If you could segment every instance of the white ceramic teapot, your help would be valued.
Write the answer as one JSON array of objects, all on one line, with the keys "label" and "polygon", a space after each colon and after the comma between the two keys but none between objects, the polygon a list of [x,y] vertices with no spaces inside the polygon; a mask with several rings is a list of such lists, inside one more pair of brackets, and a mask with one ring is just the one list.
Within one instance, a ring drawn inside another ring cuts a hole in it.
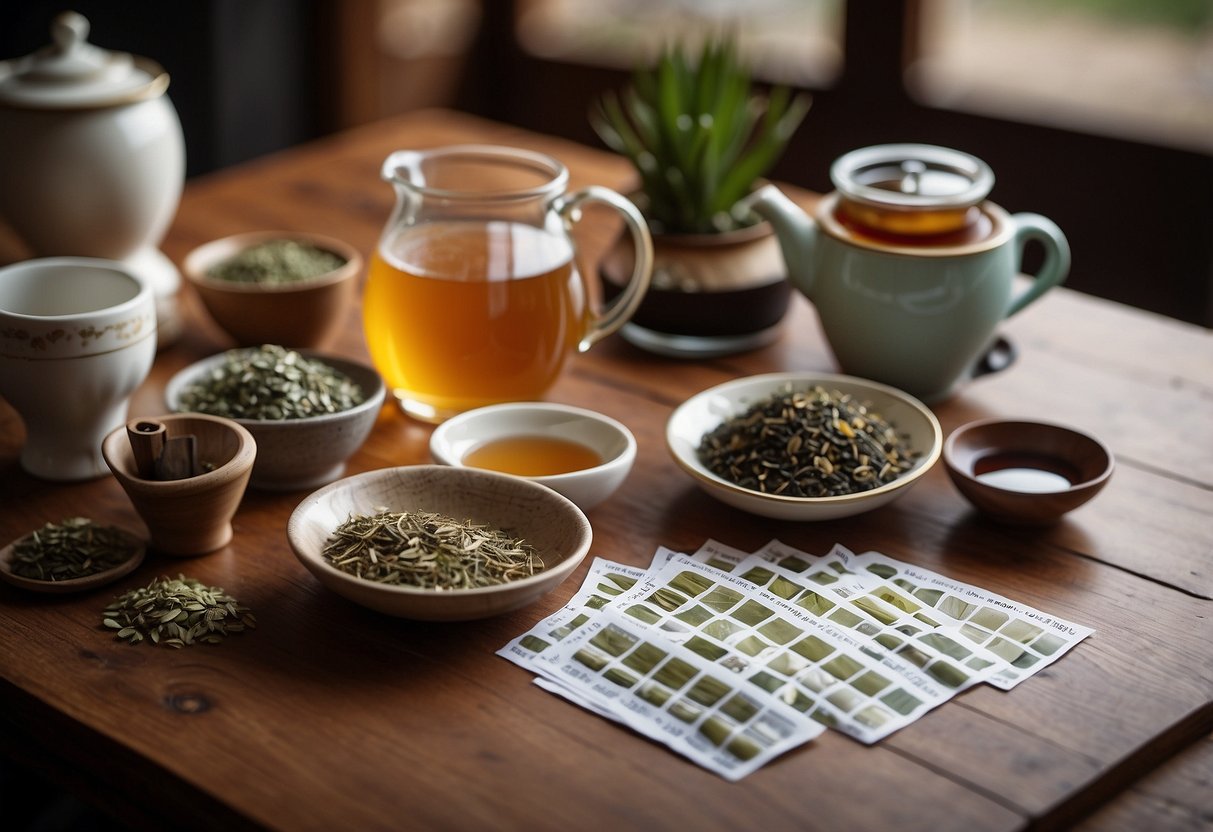
[{"label": "white ceramic teapot", "polygon": [[184,180],[184,145],[180,122],[165,93],[170,79],[158,65],[145,59],[103,50],[86,42],[90,23],[78,13],[66,12],[55,18],[51,30],[53,44],[23,58],[0,62],[0,186],[0,218],[39,256],[85,256],[118,260],[151,285],[156,301],[159,344],[171,343],[181,331],[177,300],[181,274],[157,247],[175,213]]}]

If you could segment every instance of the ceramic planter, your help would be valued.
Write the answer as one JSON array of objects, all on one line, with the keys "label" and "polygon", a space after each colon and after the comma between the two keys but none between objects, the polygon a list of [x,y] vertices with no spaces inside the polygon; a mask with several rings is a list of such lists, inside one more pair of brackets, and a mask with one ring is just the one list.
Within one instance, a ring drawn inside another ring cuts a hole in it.
[{"label": "ceramic planter", "polygon": [[[713,357],[764,347],[775,339],[790,300],[790,289],[777,240],[770,225],[765,222],[738,230],[713,234],[653,234],[654,264],[650,289],[633,317],[620,332],[631,343],[651,352],[676,357]],[[630,274],[633,252],[629,239],[622,235],[602,260],[600,270],[605,298],[612,297]]]}]

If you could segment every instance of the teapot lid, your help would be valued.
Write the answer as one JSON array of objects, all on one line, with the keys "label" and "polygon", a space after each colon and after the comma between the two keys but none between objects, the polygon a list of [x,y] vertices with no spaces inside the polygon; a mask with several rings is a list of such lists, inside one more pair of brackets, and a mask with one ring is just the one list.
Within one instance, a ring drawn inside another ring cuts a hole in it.
[{"label": "teapot lid", "polygon": [[155,97],[163,93],[168,85],[168,75],[154,62],[125,53],[108,51],[86,42],[90,26],[86,18],[76,12],[63,12],[51,24],[52,44],[29,55],[0,63],[0,104],[31,109],[74,109],[113,106]]},{"label": "teapot lid", "polygon": [[926,144],[890,144],[869,147],[849,152],[835,161],[830,170],[831,180],[841,195],[848,200],[891,210],[958,209],[976,205],[986,198],[994,183],[993,171],[982,161],[964,152]]}]

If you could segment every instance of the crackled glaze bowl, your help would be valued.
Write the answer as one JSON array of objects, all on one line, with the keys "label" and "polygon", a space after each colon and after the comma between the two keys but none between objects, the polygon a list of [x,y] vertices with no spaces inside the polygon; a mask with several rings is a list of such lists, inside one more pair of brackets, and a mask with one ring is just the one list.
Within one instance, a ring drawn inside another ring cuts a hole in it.
[{"label": "crackled glaze bowl", "polygon": [[[363,402],[347,410],[293,419],[232,419],[251,433],[256,443],[257,453],[249,485],[255,489],[281,491],[311,489],[340,478],[345,472],[347,461],[369,437],[384,401],[386,388],[379,374],[365,364],[322,353],[303,350],[300,354],[307,358],[320,361],[348,377],[362,389]],[[171,412],[183,412],[182,395],[187,388],[203,379],[228,360],[228,353],[220,353],[191,364],[174,375],[165,387],[166,404]]]},{"label": "crackled glaze bowl", "polygon": [[[589,521],[574,503],[551,489],[519,477],[475,469],[432,465],[417,465],[368,471],[327,485],[302,500],[289,519],[286,536],[302,565],[327,588],[358,605],[392,616],[429,621],[460,621],[491,617],[529,605],[551,592],[575,571],[589,551],[593,535]],[[377,583],[361,579],[330,564],[321,553],[334,530],[353,514],[371,515],[382,508],[395,512],[431,512],[492,527],[527,541],[536,551],[545,568],[531,576],[491,586],[443,590]]]}]

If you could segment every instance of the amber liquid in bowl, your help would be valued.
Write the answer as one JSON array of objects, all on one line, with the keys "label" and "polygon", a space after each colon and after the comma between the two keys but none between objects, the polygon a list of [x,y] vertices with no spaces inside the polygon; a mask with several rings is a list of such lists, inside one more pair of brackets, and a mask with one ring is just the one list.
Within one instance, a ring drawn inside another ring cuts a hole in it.
[{"label": "amber liquid in bowl", "polygon": [[594,450],[580,443],[562,438],[536,435],[532,436],[512,436],[490,441],[470,451],[462,460],[465,465],[522,476],[553,476],[592,468],[602,464],[603,460]]},{"label": "amber liquid in bowl", "polygon": [[583,336],[587,314],[586,292],[574,263],[571,242],[536,226],[506,221],[442,221],[406,227],[384,241],[372,259],[364,299],[364,326],[372,360],[407,412],[432,422],[465,410],[497,402],[540,399],[558,376],[566,358]]}]

